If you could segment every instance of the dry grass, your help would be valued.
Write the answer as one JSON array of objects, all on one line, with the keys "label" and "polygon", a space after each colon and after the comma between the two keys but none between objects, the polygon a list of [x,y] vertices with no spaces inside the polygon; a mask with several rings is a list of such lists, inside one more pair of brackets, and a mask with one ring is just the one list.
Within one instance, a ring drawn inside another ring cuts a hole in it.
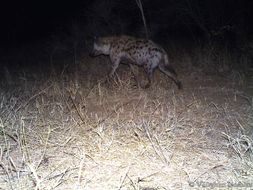
[{"label": "dry grass", "polygon": [[8,88],[2,88],[0,103],[0,141],[1,145],[0,154],[0,189],[120,189],[147,190],[169,189],[226,188],[231,187],[245,189],[253,186],[252,141],[253,136],[249,133],[253,122],[252,88],[231,75],[226,78],[204,74],[199,70],[192,68],[181,69],[180,74],[184,87],[182,91],[177,90],[176,86],[162,74],[156,72],[154,85],[150,88],[145,90],[137,88],[128,67],[121,66],[114,81],[105,82],[103,72],[109,68],[104,58],[92,59],[85,57],[80,62],[79,69],[73,74],[67,74],[63,71],[42,79],[32,80],[24,78],[24,82],[8,81],[15,84]]}]

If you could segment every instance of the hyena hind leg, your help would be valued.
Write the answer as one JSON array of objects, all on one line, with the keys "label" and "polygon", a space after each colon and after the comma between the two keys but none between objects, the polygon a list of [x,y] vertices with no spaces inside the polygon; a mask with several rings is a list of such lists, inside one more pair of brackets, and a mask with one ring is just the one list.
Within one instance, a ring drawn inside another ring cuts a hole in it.
[{"label": "hyena hind leg", "polygon": [[144,69],[147,74],[148,79],[148,83],[141,88],[149,88],[151,85],[152,79],[153,81],[154,68],[151,67],[151,64],[150,66],[146,65],[145,64]]},{"label": "hyena hind leg", "polygon": [[177,75],[175,71],[171,66],[167,66],[163,64],[160,64],[159,67],[160,71],[161,71],[174,81],[178,88],[178,89],[182,89],[182,83],[177,79]]},{"label": "hyena hind leg", "polygon": [[136,73],[135,69],[136,70],[132,64],[130,62],[129,64],[130,68],[132,73],[134,77],[134,79],[136,83],[138,88],[141,87],[140,83],[139,72],[139,68],[137,68],[137,75]]}]

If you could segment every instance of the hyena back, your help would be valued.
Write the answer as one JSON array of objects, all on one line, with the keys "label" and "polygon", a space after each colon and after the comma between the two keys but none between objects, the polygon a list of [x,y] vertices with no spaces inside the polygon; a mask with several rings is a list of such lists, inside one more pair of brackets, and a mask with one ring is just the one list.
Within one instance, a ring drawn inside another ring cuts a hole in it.
[{"label": "hyena back", "polygon": [[105,55],[109,55],[112,63],[112,69],[110,73],[109,72],[109,77],[112,77],[121,62],[132,64],[136,64],[143,67],[147,74],[148,78],[148,84],[144,87],[146,88],[150,86],[153,76],[154,71],[157,67],[165,74],[173,80],[180,90],[181,86],[181,82],[177,79],[177,75],[174,69],[169,63],[168,56],[164,49],[150,40],[136,38],[128,36],[121,36],[117,37],[104,37],[96,39],[94,42],[93,50],[91,54],[92,56]]}]

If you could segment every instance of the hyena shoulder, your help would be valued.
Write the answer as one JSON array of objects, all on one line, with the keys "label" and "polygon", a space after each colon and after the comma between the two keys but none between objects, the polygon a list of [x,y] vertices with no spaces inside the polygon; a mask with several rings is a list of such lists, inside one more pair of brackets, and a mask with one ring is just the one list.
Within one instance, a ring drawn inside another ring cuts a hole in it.
[{"label": "hyena shoulder", "polygon": [[157,44],[150,40],[137,38],[130,36],[123,35],[123,36],[112,37],[110,43],[112,49],[116,49],[125,52],[136,51],[140,53],[142,52],[146,52],[146,53],[150,52],[155,51],[163,53],[166,53],[161,46],[157,45]]}]

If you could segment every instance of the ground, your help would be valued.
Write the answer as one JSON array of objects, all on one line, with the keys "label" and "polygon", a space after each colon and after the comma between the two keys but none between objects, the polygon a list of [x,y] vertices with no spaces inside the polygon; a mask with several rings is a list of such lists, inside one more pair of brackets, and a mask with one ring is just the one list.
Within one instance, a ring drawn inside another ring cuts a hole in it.
[{"label": "ground", "polygon": [[0,189],[94,189],[131,189],[135,190],[186,189],[250,189],[253,185],[252,139],[253,117],[253,75],[246,75],[231,69],[227,73],[219,74],[193,66],[187,63],[174,65],[183,84],[183,89],[179,91],[172,81],[158,71],[155,74],[153,85],[148,89],[137,88],[129,67],[121,65],[113,81],[106,81],[105,73],[110,70],[108,58],[104,57],[94,58],[83,55],[77,59],[71,71],[67,72],[66,68],[51,70],[50,74],[39,76],[40,70],[36,70],[31,73],[20,72],[18,79],[13,79],[12,75],[6,71],[7,85],[2,84],[1,88],[0,111],[0,122],[1,126],[0,141],[1,145],[0,154]]}]

